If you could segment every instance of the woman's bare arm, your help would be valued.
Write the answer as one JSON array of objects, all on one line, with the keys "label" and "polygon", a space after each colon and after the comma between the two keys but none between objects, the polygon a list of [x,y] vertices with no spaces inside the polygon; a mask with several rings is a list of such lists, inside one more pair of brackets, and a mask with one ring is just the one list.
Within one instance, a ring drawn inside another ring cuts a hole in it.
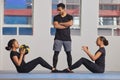
[{"label": "woman's bare arm", "polygon": [[19,58],[16,56],[11,57],[13,58],[13,60],[17,66],[20,66],[24,57],[25,51],[25,49],[22,49],[20,52],[20,58]]},{"label": "woman's bare arm", "polygon": [[83,46],[82,48],[87,55],[91,58],[91,60],[95,61],[96,60],[100,57],[102,53],[100,52],[98,52],[94,55],[92,55],[88,48],[88,47]]}]

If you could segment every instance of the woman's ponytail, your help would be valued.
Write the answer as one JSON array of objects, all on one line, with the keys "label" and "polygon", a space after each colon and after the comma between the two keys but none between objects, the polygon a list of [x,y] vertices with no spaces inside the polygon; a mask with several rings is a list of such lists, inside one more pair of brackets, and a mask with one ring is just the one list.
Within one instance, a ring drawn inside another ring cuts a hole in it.
[{"label": "woman's ponytail", "polygon": [[105,46],[108,46],[109,45],[108,40],[105,40],[104,43]]},{"label": "woman's ponytail", "polygon": [[7,46],[7,47],[4,48],[9,51],[11,50],[11,48]]},{"label": "woman's ponytail", "polygon": [[106,46],[110,45],[109,44],[108,40],[106,38],[102,36],[100,36],[101,41],[103,41],[103,44]]},{"label": "woman's ponytail", "polygon": [[6,47],[4,48],[9,51],[13,48],[12,47],[13,43],[17,40],[15,39],[11,39],[8,43]]}]

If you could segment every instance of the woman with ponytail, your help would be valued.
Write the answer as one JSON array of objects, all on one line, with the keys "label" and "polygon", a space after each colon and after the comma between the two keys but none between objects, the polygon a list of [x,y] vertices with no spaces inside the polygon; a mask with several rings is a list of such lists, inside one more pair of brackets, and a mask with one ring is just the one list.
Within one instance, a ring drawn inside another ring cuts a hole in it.
[{"label": "woman with ponytail", "polygon": [[17,52],[17,50],[19,47],[18,41],[15,39],[11,39],[8,43],[7,48],[6,46],[6,50],[11,51],[10,53],[10,57],[17,70],[18,73],[27,73],[31,71],[39,64],[44,67],[48,69],[53,70],[53,69],[43,58],[39,57],[27,63],[24,61],[25,56],[24,58],[25,54],[25,49],[20,50],[20,52]]},{"label": "woman with ponytail", "polygon": [[[105,46],[107,46],[109,44],[107,39],[105,37],[101,36],[97,38],[96,43],[98,47],[99,45],[99,49],[96,51],[95,55],[91,54],[91,52],[89,50],[88,46],[83,46],[82,49],[90,58],[92,61],[89,60],[85,58],[81,58],[74,64],[68,68],[63,70],[63,72],[72,72],[72,70],[77,68],[81,66],[82,64],[89,70],[94,73],[104,73],[105,69],[105,54],[106,56]],[[96,62],[91,62],[94,61]]]}]

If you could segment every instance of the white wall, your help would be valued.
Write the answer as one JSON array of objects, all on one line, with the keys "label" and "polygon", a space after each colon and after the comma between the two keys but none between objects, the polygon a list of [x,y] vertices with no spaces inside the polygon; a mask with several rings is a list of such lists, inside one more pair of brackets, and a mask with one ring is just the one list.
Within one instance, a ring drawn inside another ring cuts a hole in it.
[{"label": "white wall", "polygon": [[[1,70],[15,70],[14,66],[10,60],[9,56],[9,52],[7,52],[4,48],[7,44],[7,43],[10,39],[15,38],[22,44],[24,43],[29,45],[31,49],[31,50],[30,54],[26,56],[26,61],[29,61],[35,58],[40,56],[44,58],[46,61],[52,65],[53,50],[52,50],[54,38],[55,37],[50,35],[51,19],[52,21],[51,14],[51,4],[52,4],[51,0],[34,0],[34,23],[33,28],[34,26],[34,32],[33,36],[2,36],[3,40],[2,41],[2,47],[1,45],[2,52],[0,56],[1,60],[0,67]],[[81,46],[83,45],[87,45],[89,46],[92,53],[94,53],[98,48],[95,43],[97,36],[98,17],[98,6],[99,0],[82,0],[82,8],[81,27],[81,35],[79,36],[72,36],[72,49],[73,63],[76,61],[81,57],[86,57],[88,58],[86,54],[81,50]],[[117,43],[120,41],[120,37],[114,37],[110,36],[112,37],[106,37],[108,38],[110,42],[110,46],[106,47],[107,52],[106,61],[106,71],[120,71],[120,64],[118,64],[119,56],[120,56],[119,51],[120,45]],[[67,65],[66,56],[63,50],[62,50],[59,56],[58,68],[61,69],[63,69],[67,67]],[[39,66],[35,69],[38,70],[48,70],[44,68],[40,66]],[[82,71],[87,70],[83,67],[82,67],[78,69],[76,69]],[[1,35],[0,37],[1,39]]]},{"label": "white wall", "polygon": [[[2,64],[2,50],[3,52],[2,47],[2,21],[3,17],[2,12],[3,14],[3,4],[0,4],[0,64]],[[0,0],[1,3],[3,3],[3,0]]]}]

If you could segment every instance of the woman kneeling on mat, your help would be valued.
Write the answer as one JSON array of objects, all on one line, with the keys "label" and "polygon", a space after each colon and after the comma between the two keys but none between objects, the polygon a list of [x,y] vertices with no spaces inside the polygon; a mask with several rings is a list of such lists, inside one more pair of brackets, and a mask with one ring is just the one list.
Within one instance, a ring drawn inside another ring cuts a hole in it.
[{"label": "woman kneeling on mat", "polygon": [[44,67],[51,70],[53,69],[45,60],[40,57],[37,58],[27,63],[26,64],[24,60],[25,56],[25,49],[20,50],[20,54],[18,51],[17,53],[17,50],[19,47],[18,41],[15,39],[10,40],[8,43],[8,47],[7,45],[6,50],[11,50],[10,57],[17,70],[18,73],[27,73],[31,71],[39,64]]},{"label": "woman kneeling on mat", "polygon": [[[87,69],[94,73],[104,73],[105,69],[105,58],[106,52],[104,46],[107,46],[109,44],[108,41],[107,39],[106,41],[106,38],[102,36],[101,36],[97,38],[96,43],[98,47],[99,45],[99,48],[95,54],[96,55],[92,55],[87,46],[83,46],[82,49],[91,59],[92,61],[91,61],[85,58],[82,58],[80,59],[74,64],[68,68],[62,71],[67,72],[73,72],[71,70],[75,69],[79,67],[83,64]],[[96,61],[94,62],[96,63],[92,62],[93,61]]]}]

